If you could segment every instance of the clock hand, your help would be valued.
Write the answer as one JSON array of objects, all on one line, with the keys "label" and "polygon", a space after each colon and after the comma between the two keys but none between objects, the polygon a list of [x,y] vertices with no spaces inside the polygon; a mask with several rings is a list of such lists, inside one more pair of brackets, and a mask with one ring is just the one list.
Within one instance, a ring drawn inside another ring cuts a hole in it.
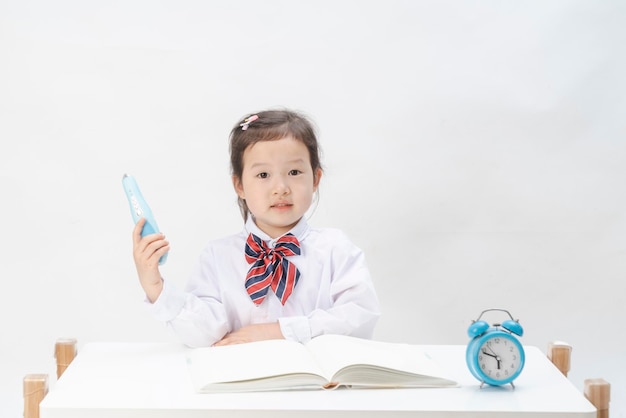
[{"label": "clock hand", "polygon": [[493,354],[486,352],[483,348],[482,353],[484,354],[491,357],[495,358],[497,362],[497,369],[499,370],[501,367],[501,359],[499,355]]},{"label": "clock hand", "polygon": [[493,354],[486,352],[483,348],[482,353],[486,355],[497,359],[497,356],[494,354]]},{"label": "clock hand", "polygon": [[488,346],[489,350],[493,353],[495,358],[496,358],[497,362],[497,368],[498,370],[501,369],[501,358],[493,349],[489,344]]}]

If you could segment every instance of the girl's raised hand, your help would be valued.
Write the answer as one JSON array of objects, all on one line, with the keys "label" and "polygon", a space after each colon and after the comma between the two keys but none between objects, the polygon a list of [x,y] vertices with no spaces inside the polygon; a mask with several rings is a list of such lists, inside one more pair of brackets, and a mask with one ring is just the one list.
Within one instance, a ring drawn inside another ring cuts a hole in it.
[{"label": "girl's raised hand", "polygon": [[159,269],[159,259],[170,250],[170,245],[162,233],[151,234],[144,237],[141,236],[141,232],[147,219],[143,218],[138,221],[133,230],[133,257],[141,285],[145,292],[150,302],[154,302],[160,294],[163,286],[163,283]]}]

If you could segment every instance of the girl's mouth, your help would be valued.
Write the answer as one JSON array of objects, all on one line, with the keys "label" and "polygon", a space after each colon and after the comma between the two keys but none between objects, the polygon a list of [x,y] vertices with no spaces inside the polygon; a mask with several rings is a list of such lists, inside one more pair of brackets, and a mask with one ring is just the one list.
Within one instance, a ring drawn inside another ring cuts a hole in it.
[{"label": "girl's mouth", "polygon": [[292,204],[286,203],[278,203],[273,205],[270,207],[280,209],[290,207],[292,206]]}]

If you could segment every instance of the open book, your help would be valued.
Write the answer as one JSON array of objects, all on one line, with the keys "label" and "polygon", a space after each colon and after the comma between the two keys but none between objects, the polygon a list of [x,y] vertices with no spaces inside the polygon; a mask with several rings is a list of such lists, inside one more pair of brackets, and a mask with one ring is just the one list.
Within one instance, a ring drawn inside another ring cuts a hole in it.
[{"label": "open book", "polygon": [[444,387],[457,386],[456,382],[444,377],[438,365],[428,355],[416,346],[368,340],[338,335],[321,335],[304,344],[286,340],[272,340],[227,346],[191,349],[187,357],[188,367],[197,392],[237,392],[302,389],[330,389],[340,386],[380,388],[405,387]]}]

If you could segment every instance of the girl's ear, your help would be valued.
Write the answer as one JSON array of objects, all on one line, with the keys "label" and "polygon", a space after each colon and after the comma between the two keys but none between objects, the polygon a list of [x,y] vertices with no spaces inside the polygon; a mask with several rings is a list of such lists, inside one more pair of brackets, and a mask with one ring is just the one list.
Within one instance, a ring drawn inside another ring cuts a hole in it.
[{"label": "girl's ear", "polygon": [[322,170],[321,168],[317,168],[314,173],[314,191],[316,191],[319,185],[322,175]]},{"label": "girl's ear", "polygon": [[232,175],[232,180],[233,186],[237,194],[241,199],[245,199],[244,194],[243,186],[241,180],[238,176]]}]

